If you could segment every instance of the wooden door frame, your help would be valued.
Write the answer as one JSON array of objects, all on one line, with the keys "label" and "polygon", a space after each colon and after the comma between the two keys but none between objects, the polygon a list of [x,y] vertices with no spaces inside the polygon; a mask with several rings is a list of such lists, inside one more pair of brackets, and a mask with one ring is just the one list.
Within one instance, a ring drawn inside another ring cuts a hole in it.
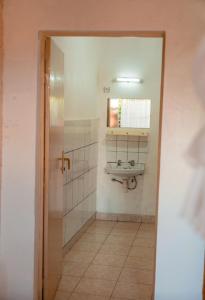
[{"label": "wooden door frame", "polygon": [[[39,31],[39,37],[38,84],[38,94],[37,117],[37,122],[38,126],[37,131],[36,156],[36,179],[35,202],[35,250],[34,273],[34,300],[42,300],[43,282],[43,256],[44,234],[44,216],[46,203],[45,198],[46,198],[45,179],[48,171],[45,150],[47,147],[47,142],[46,138],[49,133],[49,127],[45,125],[48,118],[48,110],[45,108],[48,107],[47,86],[46,71],[46,63],[49,58],[49,50],[46,46],[46,40],[54,36],[63,37],[131,37],[162,38],[163,42],[161,80],[160,105],[159,130],[158,155],[157,195],[156,208],[156,227],[157,229],[158,217],[158,207],[160,172],[161,143],[162,127],[163,98],[164,82],[165,56],[166,33],[163,31]],[[156,259],[155,262],[154,281],[155,283],[156,263]],[[155,251],[155,258],[156,256],[156,249]],[[157,233],[156,235],[156,241],[157,239]]]}]

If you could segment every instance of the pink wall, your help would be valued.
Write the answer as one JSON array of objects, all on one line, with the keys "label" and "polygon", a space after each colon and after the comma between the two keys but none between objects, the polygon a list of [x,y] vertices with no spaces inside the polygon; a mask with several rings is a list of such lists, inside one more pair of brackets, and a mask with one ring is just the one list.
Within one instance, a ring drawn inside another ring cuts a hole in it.
[{"label": "pink wall", "polygon": [[38,31],[47,29],[62,30],[167,30],[167,40],[163,124],[159,218],[159,230],[157,256],[157,283],[155,300],[201,300],[200,291],[202,279],[203,257],[203,244],[180,216],[180,212],[185,196],[187,186],[192,172],[185,162],[183,156],[193,134],[202,123],[203,115],[193,90],[191,74],[192,63],[197,46],[204,33],[205,23],[205,2],[201,0],[157,0],[153,1],[125,0],[74,0],[6,0],[5,4],[4,19],[4,44],[5,48],[4,67],[4,85],[3,98],[4,102],[3,171],[1,213],[1,259],[0,263],[1,273],[0,283],[1,299],[16,300],[30,300],[33,296],[34,244],[34,228],[35,154],[36,126],[38,41]]},{"label": "pink wall", "polygon": [[[1,178],[2,160],[2,107],[3,109],[2,102],[2,81],[3,63],[3,49],[2,45],[3,41],[3,20],[2,16],[3,12],[3,2],[0,0],[0,191],[1,189]],[[1,202],[1,198],[0,196],[0,200]]]}]

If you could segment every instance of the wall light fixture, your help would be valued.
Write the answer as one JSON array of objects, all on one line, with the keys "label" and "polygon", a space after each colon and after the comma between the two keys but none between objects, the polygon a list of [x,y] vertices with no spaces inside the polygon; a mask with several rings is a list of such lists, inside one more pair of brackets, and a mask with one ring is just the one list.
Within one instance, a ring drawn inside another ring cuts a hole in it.
[{"label": "wall light fixture", "polygon": [[117,82],[130,83],[141,83],[144,81],[140,78],[128,77],[118,77],[113,81]]}]

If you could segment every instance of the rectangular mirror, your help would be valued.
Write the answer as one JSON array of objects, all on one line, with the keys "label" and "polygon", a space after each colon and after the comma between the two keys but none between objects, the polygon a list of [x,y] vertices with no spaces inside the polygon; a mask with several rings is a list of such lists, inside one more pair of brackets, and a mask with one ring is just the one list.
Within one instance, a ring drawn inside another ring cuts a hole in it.
[{"label": "rectangular mirror", "polygon": [[112,128],[137,128],[141,129],[150,128],[151,103],[151,99],[131,99],[113,98],[109,98],[107,104],[107,127]]}]

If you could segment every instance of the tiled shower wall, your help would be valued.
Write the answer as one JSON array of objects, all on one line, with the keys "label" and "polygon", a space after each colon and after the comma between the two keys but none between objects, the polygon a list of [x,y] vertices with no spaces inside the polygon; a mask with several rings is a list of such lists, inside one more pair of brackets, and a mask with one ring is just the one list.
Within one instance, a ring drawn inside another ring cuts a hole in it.
[{"label": "tiled shower wall", "polygon": [[147,156],[148,150],[148,137],[142,136],[117,136],[107,135],[106,138],[106,158],[107,162],[115,162],[119,160],[123,162],[125,162],[133,160],[137,163],[146,163]]},{"label": "tiled shower wall", "polygon": [[65,121],[65,131],[64,135],[65,145],[65,157],[69,158],[71,163],[70,166],[70,170],[66,169],[64,179],[64,246],[96,212],[96,191],[97,165],[98,143],[98,119],[93,120],[79,120]]}]

